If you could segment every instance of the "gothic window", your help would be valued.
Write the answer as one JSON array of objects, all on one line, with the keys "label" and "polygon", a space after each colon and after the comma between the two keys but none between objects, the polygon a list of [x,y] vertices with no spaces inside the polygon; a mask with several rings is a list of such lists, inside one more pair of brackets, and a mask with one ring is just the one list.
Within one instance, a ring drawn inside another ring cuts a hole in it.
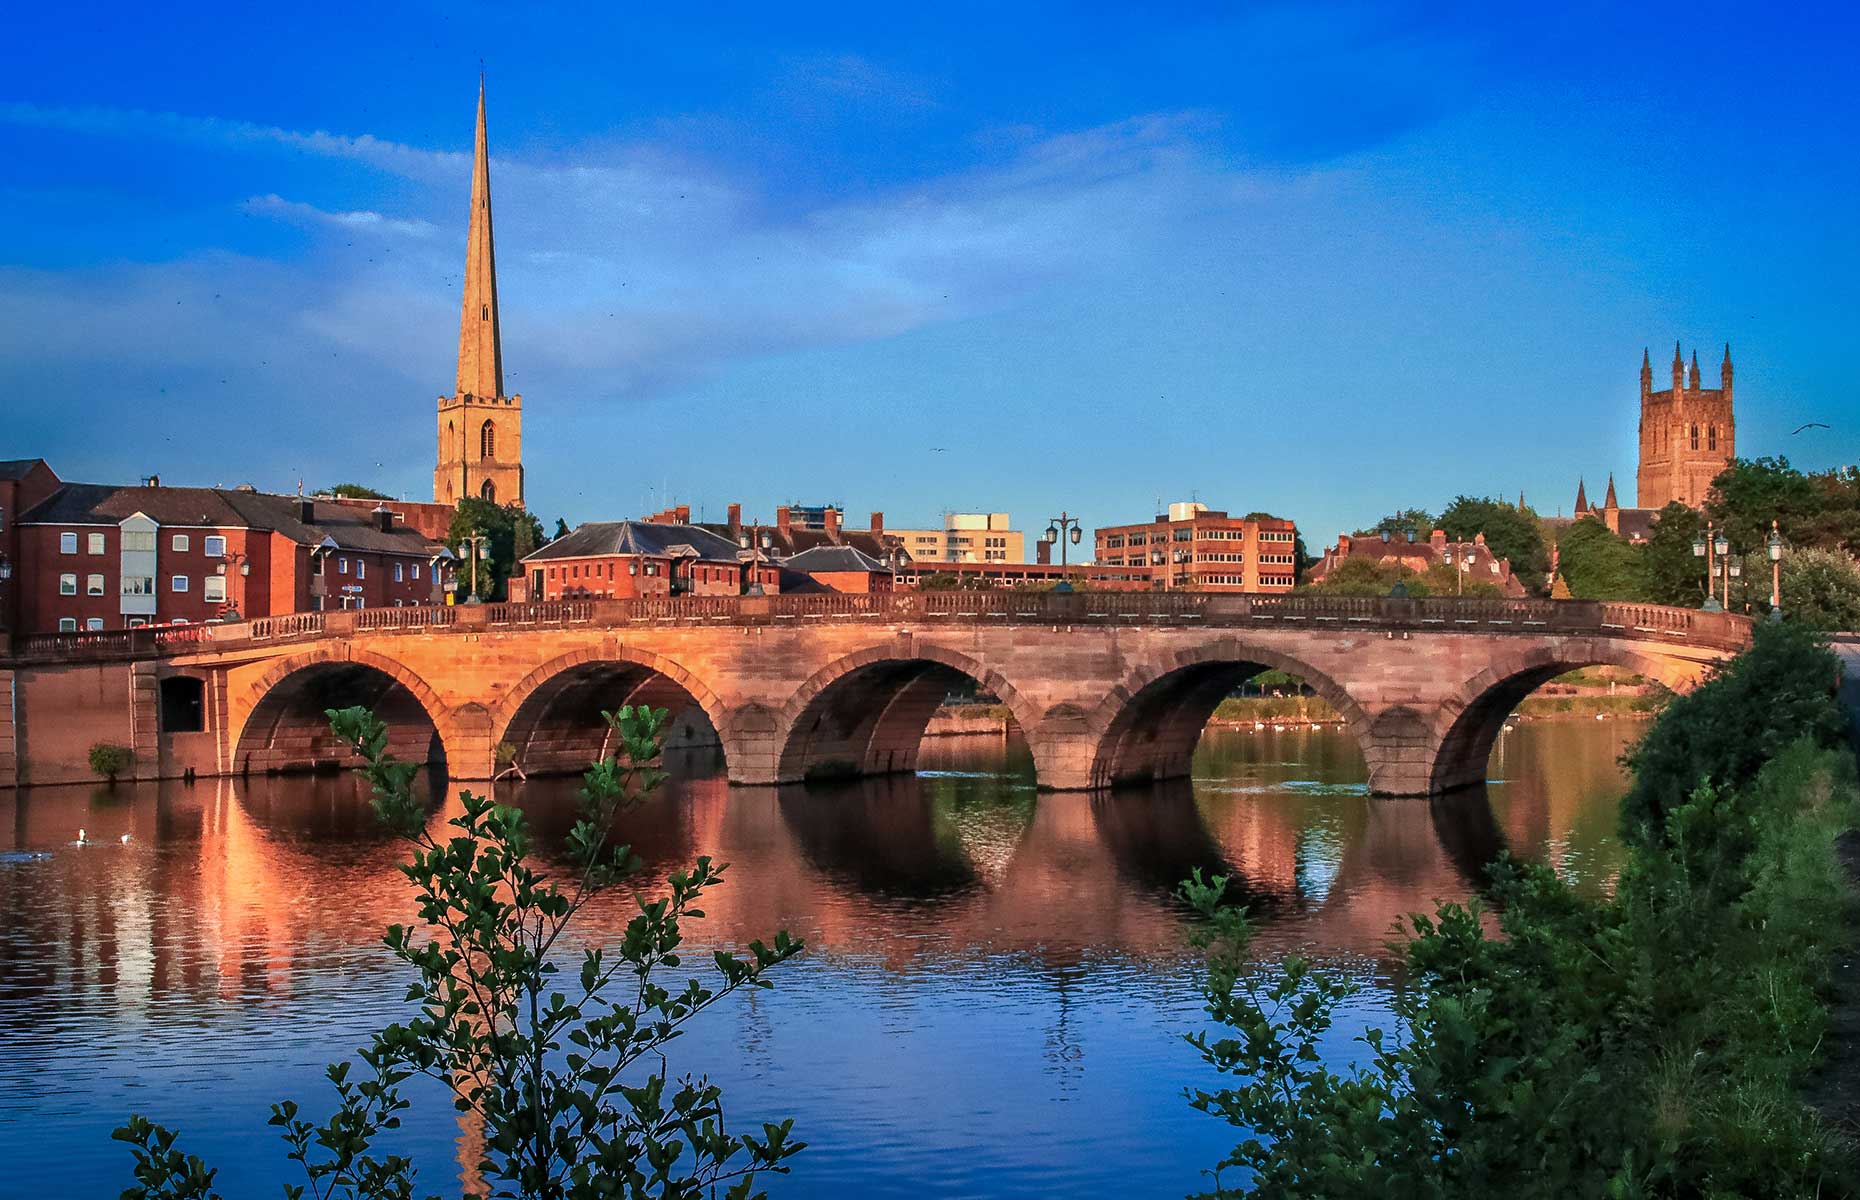
[{"label": "gothic window", "polygon": [[493,482],[487,479],[482,484],[480,490],[480,496],[484,501],[495,503],[496,499],[496,490]]},{"label": "gothic window", "polygon": [[489,317],[489,313],[488,306],[481,306],[481,321],[488,321]]},{"label": "gothic window", "polygon": [[490,460],[495,458],[495,447],[496,436],[493,421],[487,420],[481,425],[481,459]]},{"label": "gothic window", "polygon": [[1717,431],[1715,425],[1708,427],[1708,449],[1715,452],[1717,448]]},{"label": "gothic window", "polygon": [[1699,449],[1699,429],[1697,425],[1690,426],[1690,448],[1695,451]]}]

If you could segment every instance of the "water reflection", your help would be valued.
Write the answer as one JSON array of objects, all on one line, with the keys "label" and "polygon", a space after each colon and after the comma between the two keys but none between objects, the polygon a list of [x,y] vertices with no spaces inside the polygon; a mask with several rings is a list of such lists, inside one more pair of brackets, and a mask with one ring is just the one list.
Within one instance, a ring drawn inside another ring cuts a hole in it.
[{"label": "water reflection", "polygon": [[[1037,795],[1023,747],[953,739],[925,746],[924,774],[828,786],[730,789],[701,752],[662,795],[621,817],[615,833],[646,862],[646,887],[705,853],[732,866],[691,935],[699,946],[736,944],[786,926],[812,946],[774,992],[735,1007],[684,1047],[756,1116],[792,1113],[816,1149],[783,1194],[1040,1194],[1089,1188],[1182,1193],[1222,1150],[1222,1130],[1178,1102],[1197,1069],[1176,1037],[1199,1022],[1175,886],[1194,868],[1227,876],[1258,922],[1260,956],[1303,948],[1362,973],[1364,1020],[1378,1003],[1390,931],[1401,915],[1474,893],[1498,850],[1547,859],[1600,887],[1612,870],[1617,760],[1638,726],[1578,723],[1524,727],[1500,740],[1490,790],[1430,802],[1373,800],[1363,794],[1361,759],[1347,735],[1332,731],[1210,733],[1190,781],[1109,796]],[[111,1122],[137,1108],[186,1124],[192,1148],[220,1163],[228,1195],[274,1188],[279,1157],[261,1125],[265,1104],[286,1095],[316,1097],[319,1068],[401,1013],[401,974],[378,941],[383,925],[414,919],[399,843],[375,828],[364,788],[347,775],[0,793],[0,1155],[18,1186],[112,1195],[125,1175],[106,1138]],[[544,857],[558,855],[574,817],[576,781],[551,779],[498,788],[531,816]],[[589,936],[611,936],[631,915],[629,895],[609,893],[588,915]],[[452,1155],[458,1127],[441,1119],[409,1129],[410,1142]],[[460,809],[441,779],[422,781],[435,831]],[[1124,1141],[1110,1152],[1088,1139],[1110,1124]]]}]

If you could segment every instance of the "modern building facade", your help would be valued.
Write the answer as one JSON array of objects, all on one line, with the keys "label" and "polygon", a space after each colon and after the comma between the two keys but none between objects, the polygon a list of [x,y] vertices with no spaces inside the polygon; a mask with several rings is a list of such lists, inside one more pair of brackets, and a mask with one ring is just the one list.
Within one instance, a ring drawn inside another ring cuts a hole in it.
[{"label": "modern building facade", "polygon": [[1237,518],[1197,503],[1176,503],[1149,522],[1100,528],[1094,531],[1096,565],[1143,570],[1153,588],[1243,593],[1283,594],[1295,587],[1297,571],[1295,522],[1261,513]]},{"label": "modern building facade", "polygon": [[136,487],[61,482],[8,525],[12,578],[4,582],[9,627],[21,633],[79,632],[269,616],[295,612],[444,603],[453,557],[444,546],[395,521],[391,512],[238,489],[166,487],[152,481]]},{"label": "modern building facade", "polygon": [[522,396],[505,394],[502,368],[484,93],[482,78],[476,120],[473,174],[455,392],[438,400],[434,503],[450,506],[467,497],[521,507],[525,502],[522,456]]},{"label": "modern building facade", "polygon": [[1016,564],[1025,562],[1025,539],[1023,533],[1012,528],[1009,513],[948,513],[941,529],[885,529],[885,533],[896,540],[913,560],[923,563],[979,563]]}]

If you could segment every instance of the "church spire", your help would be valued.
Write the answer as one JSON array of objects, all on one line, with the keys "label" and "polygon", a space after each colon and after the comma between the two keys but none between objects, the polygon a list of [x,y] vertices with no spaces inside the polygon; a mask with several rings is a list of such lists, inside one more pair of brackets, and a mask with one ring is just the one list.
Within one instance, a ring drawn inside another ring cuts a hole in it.
[{"label": "church spire", "polygon": [[1588,511],[1588,504],[1586,496],[1586,485],[1579,477],[1579,485],[1575,505],[1575,515],[1578,519]]},{"label": "church spire", "polygon": [[1619,508],[1613,473],[1610,471],[1604,503],[1604,510],[1614,510]]},{"label": "church spire", "polygon": [[466,268],[464,282],[457,375],[457,394],[488,399],[504,396],[493,240],[483,74],[481,74],[477,113]]}]

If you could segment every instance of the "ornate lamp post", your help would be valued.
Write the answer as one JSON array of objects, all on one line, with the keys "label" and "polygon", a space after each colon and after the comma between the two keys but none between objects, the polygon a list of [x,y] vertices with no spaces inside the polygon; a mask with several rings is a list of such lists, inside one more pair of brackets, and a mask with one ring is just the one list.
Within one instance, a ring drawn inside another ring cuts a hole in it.
[{"label": "ornate lamp post", "polygon": [[[1765,548],[1769,550],[1769,620],[1782,621],[1782,532],[1772,520],[1769,524],[1769,542]],[[6,575],[0,575],[0,579],[6,579]],[[0,571],[4,571],[5,567],[0,565]]]},{"label": "ornate lamp post", "polygon": [[[251,573],[251,562],[245,553],[235,553],[232,557],[241,580],[249,579]],[[221,615],[224,621],[237,622],[243,619],[240,612],[239,599],[229,600]],[[225,574],[224,564],[221,564],[221,576]],[[241,583],[242,595],[246,584]]]},{"label": "ornate lamp post", "polygon": [[460,540],[470,547],[467,553],[471,563],[471,590],[466,603],[471,604],[478,604],[482,603],[479,593],[478,564],[480,560],[489,561],[490,553],[488,545],[489,535],[475,533]]},{"label": "ornate lamp post", "polygon": [[1715,535],[1714,547],[1720,566],[1720,573],[1725,577],[1724,596],[1719,610],[1729,610],[1729,577],[1728,572],[1725,568],[1730,554],[1731,547],[1727,537],[1723,530],[1719,530]]},{"label": "ornate lamp post", "polygon": [[[1692,547],[1694,555],[1705,560],[1707,596],[1701,607],[1702,611],[1713,612],[1721,611],[1716,598],[1715,589],[1715,564],[1713,553],[1714,547],[1721,547],[1725,545],[1722,535],[1714,535],[1713,526],[1708,522],[1706,530],[1702,535],[1695,536]],[[1724,549],[1719,549],[1718,553],[1722,554]]]},{"label": "ornate lamp post", "polygon": [[1062,578],[1054,591],[1068,594],[1074,590],[1069,583],[1067,541],[1074,545],[1079,544],[1083,536],[1079,520],[1063,510],[1059,516],[1051,518],[1043,536],[1048,545],[1059,543],[1061,554]]},{"label": "ornate lamp post", "polygon": [[757,524],[739,533],[738,543],[741,548],[749,551],[749,580],[744,595],[760,598],[766,594],[760,578],[760,563],[772,546],[771,536]]}]

